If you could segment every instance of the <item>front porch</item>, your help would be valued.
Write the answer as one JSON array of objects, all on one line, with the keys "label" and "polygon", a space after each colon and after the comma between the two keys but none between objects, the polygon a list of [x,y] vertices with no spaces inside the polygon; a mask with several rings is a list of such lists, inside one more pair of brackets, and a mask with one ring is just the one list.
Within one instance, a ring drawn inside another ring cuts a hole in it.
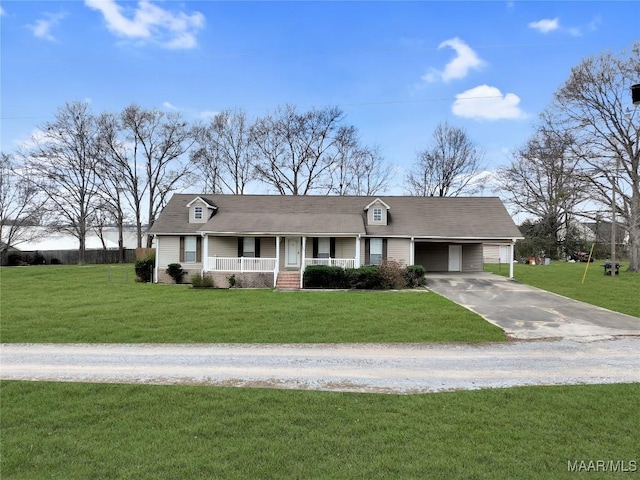
[{"label": "front porch", "polygon": [[[208,236],[203,243],[203,257],[202,274],[210,273],[221,279],[223,274],[228,277],[235,274],[247,279],[260,279],[256,282],[264,286],[267,274],[273,287],[286,283],[287,288],[293,288],[291,275],[284,283],[284,273],[296,273],[297,288],[302,288],[302,276],[306,267],[314,265],[334,266],[346,269],[359,267],[361,263],[360,256],[360,237],[292,237],[288,236],[260,237],[256,236],[230,237]],[[236,256],[228,255],[236,252]]]}]

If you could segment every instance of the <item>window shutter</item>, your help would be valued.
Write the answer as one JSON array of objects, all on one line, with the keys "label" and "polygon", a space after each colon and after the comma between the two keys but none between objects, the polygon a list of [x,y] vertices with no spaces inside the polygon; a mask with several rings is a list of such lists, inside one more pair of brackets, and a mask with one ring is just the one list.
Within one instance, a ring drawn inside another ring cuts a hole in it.
[{"label": "window shutter", "polygon": [[179,262],[184,262],[185,256],[185,237],[181,235],[180,239],[179,248]]},{"label": "window shutter", "polygon": [[335,237],[331,237],[330,240],[330,258],[335,258],[336,242],[336,241]]},{"label": "window shutter", "polygon": [[365,263],[366,265],[370,265],[370,240],[369,238],[365,238]]},{"label": "window shutter", "polygon": [[319,245],[318,247],[319,242],[317,237],[314,237],[312,240],[313,245],[312,258],[318,258],[318,257]]},{"label": "window shutter", "polygon": [[196,237],[196,262],[202,262],[202,238],[203,237],[200,236]]},{"label": "window shutter", "polygon": [[258,258],[260,257],[260,237],[256,237],[255,240],[255,257]]},{"label": "window shutter", "polygon": [[244,256],[244,252],[243,248],[244,246],[244,242],[243,237],[238,237],[238,257],[242,257]]},{"label": "window shutter", "polygon": [[382,244],[382,260],[387,260],[387,239],[383,239]]}]

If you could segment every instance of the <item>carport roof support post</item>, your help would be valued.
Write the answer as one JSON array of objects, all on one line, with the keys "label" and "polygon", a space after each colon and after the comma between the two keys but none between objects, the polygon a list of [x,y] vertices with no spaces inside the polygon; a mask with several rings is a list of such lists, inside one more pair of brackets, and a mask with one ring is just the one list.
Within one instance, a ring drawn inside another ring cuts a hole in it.
[{"label": "carport roof support post", "polygon": [[515,241],[513,241],[510,245],[510,252],[509,273],[509,278],[512,279],[514,278],[514,249]]}]

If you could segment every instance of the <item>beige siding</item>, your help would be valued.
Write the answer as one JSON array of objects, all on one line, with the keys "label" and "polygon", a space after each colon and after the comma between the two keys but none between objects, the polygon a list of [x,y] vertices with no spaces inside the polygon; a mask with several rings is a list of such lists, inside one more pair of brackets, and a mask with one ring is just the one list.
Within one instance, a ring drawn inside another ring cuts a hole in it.
[{"label": "beige siding", "polygon": [[335,239],[335,258],[345,258],[350,259],[355,257],[355,249],[356,238],[345,238],[339,237]]},{"label": "beige siding", "polygon": [[482,244],[463,244],[462,249],[462,272],[478,272],[483,270],[482,255]]},{"label": "beige siding", "polygon": [[164,271],[169,264],[174,263],[179,263],[180,249],[180,236],[158,236],[157,243],[158,247],[157,256],[158,269]]},{"label": "beige siding", "polygon": [[208,253],[209,257],[229,257],[234,258],[238,256],[238,241],[236,237],[209,237]]},{"label": "beige siding", "polygon": [[276,237],[262,237],[260,240],[260,257],[265,258],[276,258]]},{"label": "beige siding", "polygon": [[392,238],[387,240],[387,259],[396,261],[404,265],[409,265],[409,259],[410,239],[402,239]]},{"label": "beige siding", "polygon": [[500,259],[500,246],[496,244],[483,244],[483,253],[484,261],[488,263],[498,263]]},{"label": "beige siding", "polygon": [[[203,224],[208,221],[208,216],[210,215],[210,211],[205,203],[199,200],[193,203],[189,209],[189,223],[198,223]],[[195,219],[195,210],[196,206],[202,208],[202,219]]]},{"label": "beige siding", "polygon": [[[367,211],[367,223],[370,225],[387,225],[387,218],[388,210],[381,202],[377,201],[371,205]],[[382,221],[374,221],[373,212],[374,208],[380,208],[382,211]]]},{"label": "beige siding", "polygon": [[191,274],[202,271],[203,266],[202,262],[192,263],[180,262],[180,236],[158,236],[157,240],[158,244],[158,248],[157,252],[158,258],[158,281],[164,283],[173,283],[173,279],[168,276],[165,271],[168,265],[172,263],[180,263],[183,270],[188,274],[183,278],[183,283],[189,283],[189,278]]}]

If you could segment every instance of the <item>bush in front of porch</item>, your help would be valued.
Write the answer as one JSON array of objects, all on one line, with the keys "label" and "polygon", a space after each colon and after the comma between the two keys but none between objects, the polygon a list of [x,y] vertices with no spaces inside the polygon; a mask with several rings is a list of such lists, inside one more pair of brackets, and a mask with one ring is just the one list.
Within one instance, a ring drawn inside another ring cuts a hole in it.
[{"label": "bush in front of porch", "polygon": [[425,268],[419,265],[404,267],[396,261],[384,261],[379,266],[371,265],[361,267],[354,269],[345,269],[338,267],[316,265],[307,267],[304,273],[303,282],[304,288],[337,289],[359,289],[376,290],[412,288],[424,285]]}]

